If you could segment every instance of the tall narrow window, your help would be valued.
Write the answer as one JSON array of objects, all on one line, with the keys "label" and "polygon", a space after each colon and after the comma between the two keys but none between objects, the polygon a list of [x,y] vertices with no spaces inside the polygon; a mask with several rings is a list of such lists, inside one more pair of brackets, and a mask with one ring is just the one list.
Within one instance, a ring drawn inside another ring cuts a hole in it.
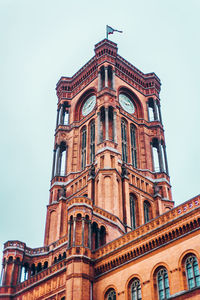
[{"label": "tall narrow window", "polygon": [[131,225],[132,229],[135,229],[136,227],[136,203],[135,199],[136,200],[134,195],[132,194],[130,194],[130,211],[131,221]]},{"label": "tall narrow window", "polygon": [[186,270],[187,276],[188,288],[191,289],[195,287],[199,287],[200,285],[200,277],[199,268],[197,260],[197,259],[194,255],[189,257],[188,257],[186,261]]},{"label": "tall narrow window", "polygon": [[93,120],[90,124],[90,161],[92,164],[95,160],[95,121]]},{"label": "tall narrow window", "polygon": [[121,129],[122,145],[122,161],[126,163],[127,163],[127,138],[126,125],[125,120],[122,120],[121,123]]},{"label": "tall narrow window", "polygon": [[65,142],[61,142],[61,144],[57,147],[56,151],[55,170],[55,176],[65,176],[66,174],[66,169],[67,153],[67,149],[66,144]]},{"label": "tall narrow window", "polygon": [[164,154],[164,149],[163,149],[160,141],[156,138],[154,138],[151,143],[152,151],[152,156],[153,168],[154,172],[161,172],[165,171],[164,168],[166,169],[166,162],[164,167],[164,160],[165,159]]},{"label": "tall narrow window", "polygon": [[134,126],[132,124],[130,129],[131,143],[131,152],[132,160],[132,164],[134,168],[137,168],[137,156],[136,141],[136,131]]},{"label": "tall narrow window", "polygon": [[148,105],[148,112],[149,120],[150,122],[158,120],[157,104],[155,100],[153,98],[149,98],[147,105]]},{"label": "tall narrow window", "polygon": [[157,274],[157,284],[158,290],[159,300],[168,299],[170,296],[169,283],[167,271],[165,268],[163,268],[159,270]]},{"label": "tall narrow window", "polygon": [[145,200],[144,205],[144,222],[147,223],[150,219],[150,205],[147,200],[146,202]]},{"label": "tall narrow window", "polygon": [[135,278],[132,283],[131,286],[131,300],[142,300],[141,292],[141,288],[140,281],[136,278]]},{"label": "tall narrow window", "polygon": [[69,123],[69,110],[65,110],[64,113],[64,123],[63,121],[64,125],[68,125]]},{"label": "tall narrow window", "polygon": [[85,126],[82,130],[81,135],[81,167],[83,170],[86,166],[86,139],[87,133],[86,128]]},{"label": "tall narrow window", "polygon": [[66,170],[66,147],[65,150],[64,149],[61,153],[61,161],[60,172],[60,176],[65,176]]}]

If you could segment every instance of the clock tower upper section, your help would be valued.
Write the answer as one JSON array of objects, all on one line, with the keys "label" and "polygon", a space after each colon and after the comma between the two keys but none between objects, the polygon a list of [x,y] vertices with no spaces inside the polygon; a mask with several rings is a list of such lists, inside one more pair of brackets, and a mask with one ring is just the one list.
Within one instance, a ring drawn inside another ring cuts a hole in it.
[{"label": "clock tower upper section", "polygon": [[[91,247],[96,248],[102,243],[108,242],[117,237],[145,223],[173,207],[167,161],[164,133],[161,115],[159,92],[161,84],[159,78],[153,73],[144,74],[117,53],[117,45],[109,40],[105,39],[95,45],[95,56],[87,63],[72,77],[61,77],[56,88],[58,100],[53,163],[49,205],[48,206],[45,239],[45,246],[68,234],[72,235],[72,218],[77,218],[77,210],[81,205],[76,203],[76,199],[87,203],[86,207],[91,210],[84,217],[96,224],[91,229]],[[97,232],[101,227],[105,234],[101,242],[97,239],[92,242],[92,232]],[[83,217],[83,207],[79,214]]]}]

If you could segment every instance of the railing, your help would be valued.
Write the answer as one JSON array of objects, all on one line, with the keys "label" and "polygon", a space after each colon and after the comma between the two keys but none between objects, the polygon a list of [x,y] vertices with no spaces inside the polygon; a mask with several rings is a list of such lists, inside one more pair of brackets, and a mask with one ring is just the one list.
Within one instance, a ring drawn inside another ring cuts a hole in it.
[{"label": "railing", "polygon": [[94,255],[95,259],[99,258],[103,255],[105,255],[131,241],[147,233],[152,231],[152,230],[165,224],[172,220],[176,219],[177,218],[181,215],[189,212],[200,206],[200,195],[199,195],[195,197],[182,204],[171,210],[158,217],[139,227],[132,231],[113,241],[98,249]]},{"label": "railing", "polygon": [[66,268],[66,263],[64,260],[60,262],[51,266],[45,270],[44,270],[37,274],[33,276],[27,280],[21,283],[16,286],[16,292],[20,291],[20,290],[25,288],[35,283],[56,272]]}]

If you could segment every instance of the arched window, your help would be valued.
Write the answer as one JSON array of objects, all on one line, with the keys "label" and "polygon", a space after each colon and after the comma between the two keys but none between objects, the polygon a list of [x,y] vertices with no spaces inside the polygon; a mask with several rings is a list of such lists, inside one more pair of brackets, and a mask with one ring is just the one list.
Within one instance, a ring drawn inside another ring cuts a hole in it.
[{"label": "arched window", "polygon": [[63,104],[59,107],[57,119],[57,126],[60,125],[68,125],[69,123],[69,105],[66,103]]},{"label": "arched window", "polygon": [[159,300],[168,299],[170,296],[169,283],[167,270],[164,267],[157,272],[157,284]]},{"label": "arched window", "polygon": [[35,264],[32,264],[31,269],[31,276],[34,276],[36,272],[36,269]]},{"label": "arched window", "polygon": [[134,168],[137,168],[137,156],[136,141],[136,131],[134,126],[132,124],[130,129],[131,143],[131,152],[132,160],[132,164]]},{"label": "arched window", "polygon": [[100,229],[100,233],[99,231],[100,237],[100,246],[104,246],[102,245],[106,244],[106,230],[104,226],[101,226]]},{"label": "arched window", "polygon": [[131,300],[142,300],[141,292],[141,288],[140,281],[136,278],[135,278],[132,283],[131,286]]},{"label": "arched window", "polygon": [[28,267],[29,267],[27,263],[26,263],[22,266],[21,271],[20,278],[20,282],[22,282],[28,279]]},{"label": "arched window", "polygon": [[150,208],[151,208],[149,203],[150,202],[146,201],[144,203],[144,223],[147,223],[150,219]]},{"label": "arched window", "polygon": [[199,268],[198,264],[197,259],[194,255],[187,257],[185,264],[186,272],[187,276],[188,288],[191,289],[195,287],[199,287],[200,285],[200,277]]},{"label": "arched window", "polygon": [[95,160],[95,121],[93,120],[90,124],[90,163],[93,163]]},{"label": "arched window", "polygon": [[66,147],[65,143],[61,143],[60,152],[60,174],[58,175],[63,176],[67,175],[66,174],[66,156],[67,154]]},{"label": "arched window", "polygon": [[122,118],[121,123],[121,131],[122,147],[122,161],[126,163],[127,163],[127,131],[125,119],[124,121]]},{"label": "arched window", "polygon": [[132,194],[130,194],[130,209],[131,225],[132,229],[135,229],[136,227],[136,197]]},{"label": "arched window", "polygon": [[116,293],[114,289],[109,289],[107,293],[106,292],[106,296],[105,299],[108,300],[116,300]]},{"label": "arched window", "polygon": [[92,224],[92,248],[93,250],[98,248],[100,243],[99,229],[97,223],[95,222],[93,223]]},{"label": "arched window", "polygon": [[[167,165],[165,151],[164,147],[163,142],[162,142],[156,138],[154,138],[151,143],[152,150],[152,154],[153,170],[155,172],[162,172],[167,171]],[[165,165],[164,163],[165,161]]]},{"label": "arched window", "polygon": [[47,269],[48,267],[48,261],[45,261],[43,267],[43,269]]},{"label": "arched window", "polygon": [[66,109],[64,111],[64,118],[62,119],[64,119],[63,123],[64,125],[68,125],[69,123],[69,111],[70,110]]},{"label": "arched window", "polygon": [[57,146],[55,154],[55,158],[53,168],[53,176],[65,176],[66,174],[66,169],[67,153],[67,149],[66,144],[65,142],[61,142],[61,144]]},{"label": "arched window", "polygon": [[100,75],[101,81],[100,86],[100,90],[104,88],[105,86],[105,69],[103,65],[100,70]]},{"label": "arched window", "polygon": [[148,105],[148,114],[149,120],[150,122],[158,120],[158,110],[156,101],[152,98],[149,98],[147,105]]},{"label": "arched window", "polygon": [[83,127],[82,131],[81,132],[81,166],[82,170],[85,169],[86,165],[86,138],[87,134],[86,127]]}]

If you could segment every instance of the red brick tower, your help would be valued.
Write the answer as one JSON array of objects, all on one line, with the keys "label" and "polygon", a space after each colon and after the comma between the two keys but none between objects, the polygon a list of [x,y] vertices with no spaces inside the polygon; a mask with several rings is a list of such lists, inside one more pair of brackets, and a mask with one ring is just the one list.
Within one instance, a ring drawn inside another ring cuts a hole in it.
[{"label": "red brick tower", "polygon": [[95,56],[72,77],[61,77],[56,87],[58,100],[52,175],[49,204],[47,208],[47,212],[44,247],[36,249],[30,249],[25,244],[18,241],[10,241],[5,244],[3,266],[1,295],[8,300],[12,296],[18,299],[65,299],[70,300],[97,299],[97,295],[93,294],[95,282],[95,273],[94,262],[96,250],[140,227],[172,209],[173,205],[167,162],[164,133],[161,115],[159,93],[161,84],[159,79],[154,73],[144,74],[120,56],[117,52],[117,44],[105,39],[95,46]]}]

